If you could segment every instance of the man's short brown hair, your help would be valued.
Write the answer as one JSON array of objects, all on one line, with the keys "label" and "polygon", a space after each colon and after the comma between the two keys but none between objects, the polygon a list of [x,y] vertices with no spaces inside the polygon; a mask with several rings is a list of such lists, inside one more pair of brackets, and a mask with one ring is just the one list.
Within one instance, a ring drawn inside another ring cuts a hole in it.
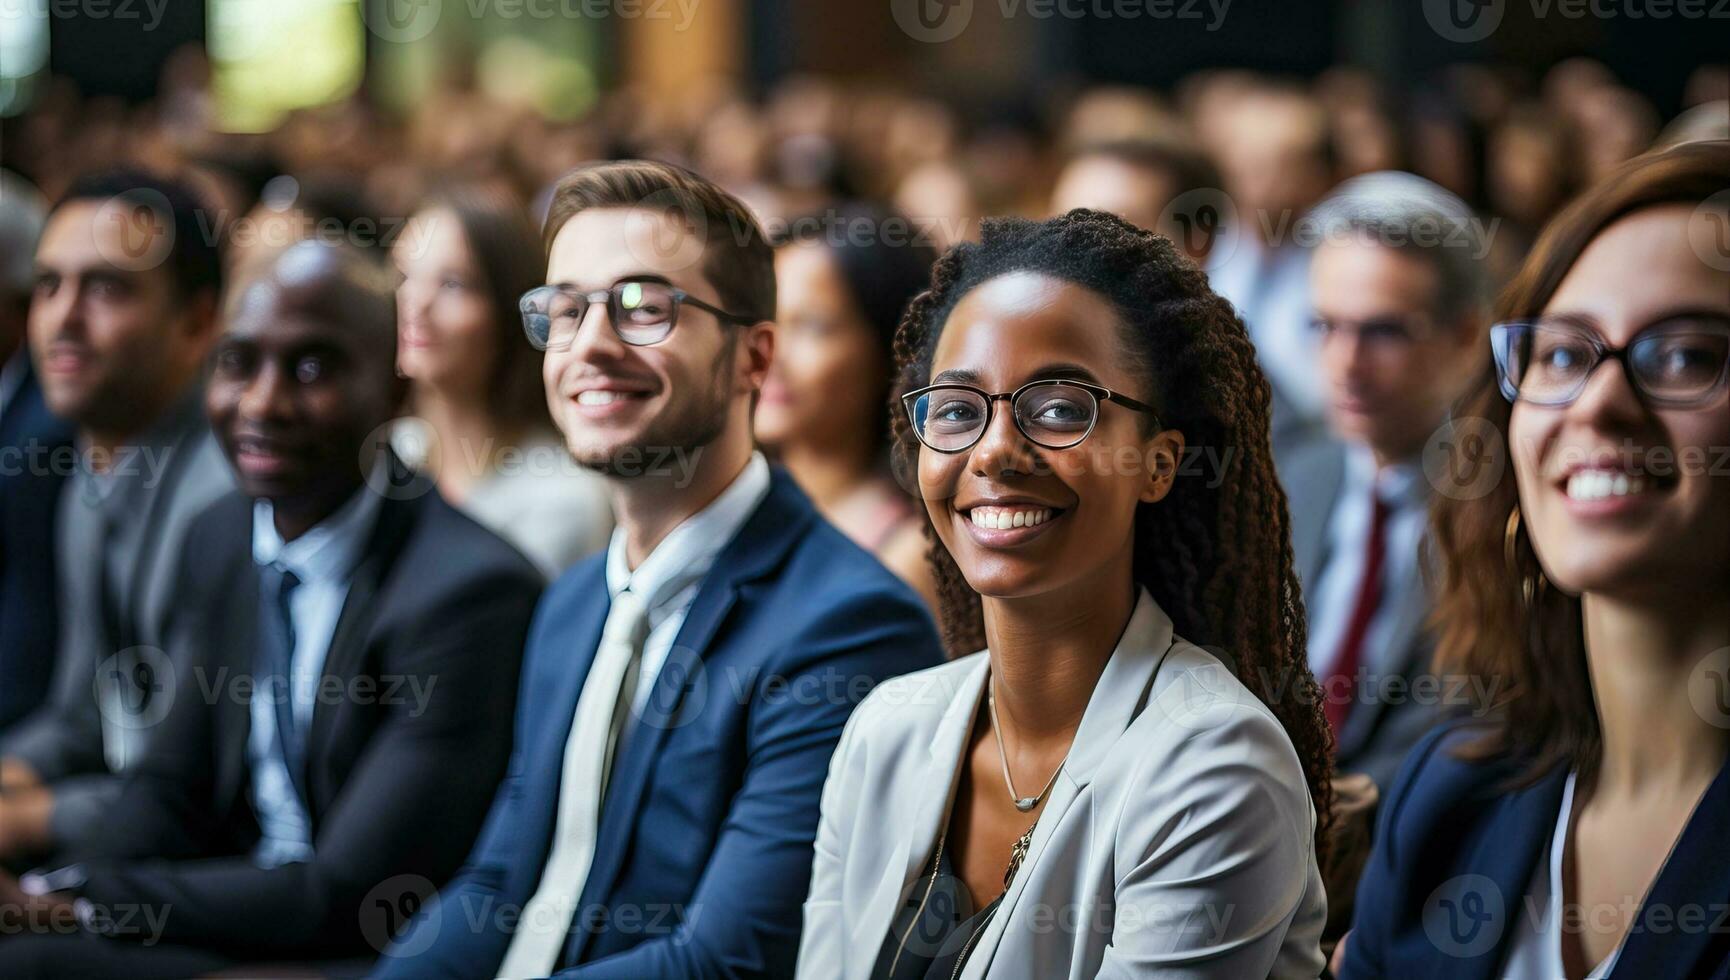
[{"label": "man's short brown hair", "polygon": [[568,221],[582,211],[597,208],[644,208],[670,214],[704,240],[702,273],[715,287],[723,309],[757,322],[775,319],[776,293],[773,252],[759,223],[743,202],[714,183],[686,169],[656,161],[630,160],[586,165],[563,176],[553,190],[543,238],[549,251],[555,237]]}]

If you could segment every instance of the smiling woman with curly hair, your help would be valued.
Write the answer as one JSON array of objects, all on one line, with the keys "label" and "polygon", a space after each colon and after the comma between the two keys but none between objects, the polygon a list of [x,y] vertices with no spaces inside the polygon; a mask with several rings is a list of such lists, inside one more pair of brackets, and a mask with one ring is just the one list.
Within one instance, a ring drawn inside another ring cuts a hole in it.
[{"label": "smiling woman with curly hair", "polygon": [[1327,809],[1330,737],[1305,657],[1304,616],[1292,565],[1287,509],[1269,457],[1269,392],[1240,319],[1168,241],[1101,212],[1078,210],[1046,222],[988,220],[979,243],[952,248],[905,316],[895,343],[901,384],[893,411],[897,470],[923,497],[946,642],[957,661],[883,684],[854,714],[835,755],[825,791],[799,971],[805,977],[1123,976],[1175,969],[1187,975],[1315,977],[1322,967],[1319,941],[1325,910],[1316,846]]}]

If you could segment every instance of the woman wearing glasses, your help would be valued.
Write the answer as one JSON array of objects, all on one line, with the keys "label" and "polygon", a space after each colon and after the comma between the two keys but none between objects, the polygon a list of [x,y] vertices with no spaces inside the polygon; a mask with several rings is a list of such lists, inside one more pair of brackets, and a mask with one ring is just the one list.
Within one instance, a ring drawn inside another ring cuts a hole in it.
[{"label": "woman wearing glasses", "polygon": [[1726,381],[1730,323],[1730,143],[1697,143],[1634,160],[1571,206],[1547,229],[1503,300],[1503,321],[1492,329],[1494,363],[1458,414],[1488,421],[1509,448],[1513,474],[1474,499],[1440,499],[1434,537],[1445,565],[1439,604],[1439,670],[1480,680],[1467,689],[1496,692],[1473,722],[1446,727],[1416,747],[1382,807],[1377,846],[1360,885],[1354,929],[1343,944],[1341,977],[1717,977],[1730,976],[1730,934],[1723,917],[1730,881],[1723,831],[1730,822],[1730,484],[1723,464],[1730,442]]},{"label": "woman wearing glasses", "polygon": [[896,340],[904,391],[895,426],[896,453],[924,494],[945,638],[952,652],[981,652],[881,685],[854,714],[834,757],[824,795],[799,965],[800,977],[893,978],[1125,976],[1315,977],[1323,965],[1318,944],[1326,908],[1316,859],[1317,813],[1327,809],[1328,734],[1307,664],[1284,502],[1268,456],[1268,391],[1241,322],[1169,242],[1103,213],[1079,210],[1047,222],[988,220],[980,243],[957,246],[936,265],[932,288],[913,302]]}]

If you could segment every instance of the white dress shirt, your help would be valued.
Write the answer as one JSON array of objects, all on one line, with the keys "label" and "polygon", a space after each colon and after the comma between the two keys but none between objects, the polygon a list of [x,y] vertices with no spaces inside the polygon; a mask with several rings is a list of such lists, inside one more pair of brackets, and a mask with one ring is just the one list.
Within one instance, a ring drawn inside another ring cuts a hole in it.
[{"label": "white dress shirt", "polygon": [[1392,635],[1402,610],[1397,598],[1423,586],[1419,555],[1427,521],[1428,494],[1425,474],[1417,461],[1389,466],[1378,472],[1369,450],[1354,445],[1346,453],[1346,476],[1329,520],[1327,556],[1314,588],[1309,590],[1309,665],[1317,679],[1329,677],[1358,600],[1372,523],[1372,489],[1389,508],[1384,529],[1381,596],[1363,639],[1361,669],[1372,675],[1390,672],[1404,652]]},{"label": "white dress shirt", "polygon": [[[644,642],[639,678],[634,693],[632,717],[640,717],[651,690],[706,576],[716,559],[767,495],[770,484],[770,470],[764,455],[757,451],[730,485],[707,506],[675,527],[633,571],[627,563],[625,530],[615,528],[608,547],[606,573],[609,595],[616,596],[627,587],[639,594],[653,597],[648,614],[650,631]],[[615,756],[622,756],[633,727],[627,724],[621,733]],[[684,585],[663,596],[665,584],[676,577],[687,580]]]},{"label": "white dress shirt", "polygon": [[[289,612],[295,636],[291,660],[290,708],[299,744],[306,744],[324,664],[349,590],[352,574],[365,549],[383,499],[365,487],[326,520],[291,541],[284,542],[274,524],[273,506],[265,499],[254,503],[252,555],[256,564],[293,572],[300,584],[290,593]],[[309,819],[281,755],[274,748],[277,720],[270,685],[257,685],[249,707],[251,723],[247,746],[253,805],[262,831],[252,859],[262,868],[311,859],[313,852]]]},{"label": "white dress shirt", "polygon": [[[1514,924],[1515,934],[1510,944],[1508,957],[1501,974],[1503,980],[1563,980],[1567,975],[1563,967],[1561,945],[1561,925],[1564,921],[1564,902],[1563,869],[1577,775],[1571,771],[1567,778],[1547,859],[1538,863]],[[1590,970],[1584,980],[1602,980],[1613,970],[1621,950],[1620,943],[1605,959]]]}]

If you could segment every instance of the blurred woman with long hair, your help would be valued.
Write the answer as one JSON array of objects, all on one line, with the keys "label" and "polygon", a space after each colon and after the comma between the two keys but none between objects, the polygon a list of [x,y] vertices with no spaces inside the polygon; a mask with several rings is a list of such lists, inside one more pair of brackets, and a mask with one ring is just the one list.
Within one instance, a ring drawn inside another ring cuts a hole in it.
[{"label": "blurred woman with long hair", "polygon": [[462,186],[434,195],[414,214],[392,246],[392,256],[403,276],[398,292],[399,371],[412,382],[407,414],[392,436],[393,448],[432,478],[443,496],[519,548],[550,577],[606,544],[613,523],[603,482],[570,460],[552,426],[540,374],[540,355],[521,334],[518,297],[544,280],[546,261],[541,243],[520,204],[507,193],[482,186]]},{"label": "blurred woman with long hair", "polygon": [[793,221],[775,256],[778,297],[776,352],[753,420],[757,437],[811,497],[824,516],[934,603],[935,597],[925,553],[922,521],[912,496],[896,484],[888,468],[889,416],[884,408],[894,375],[893,336],[905,308],[927,283],[935,255],[907,221],[879,207],[856,202],[826,214]]},{"label": "blurred woman with long hair", "polygon": [[1358,893],[1355,923],[1341,953],[1342,980],[1371,977],[1725,977],[1730,969],[1730,933],[1716,922],[1730,886],[1724,839],[1730,811],[1730,485],[1720,464],[1730,442],[1727,366],[1730,331],[1730,142],[1691,144],[1631,161],[1562,212],[1544,233],[1503,299],[1484,374],[1455,416],[1483,428],[1479,439],[1459,439],[1457,469],[1502,463],[1484,454],[1503,443],[1512,470],[1481,492],[1439,496],[1433,523],[1440,559],[1438,674],[1475,681],[1461,688],[1492,692],[1472,718],[1446,726],[1416,747],[1383,804],[1377,843]]}]

